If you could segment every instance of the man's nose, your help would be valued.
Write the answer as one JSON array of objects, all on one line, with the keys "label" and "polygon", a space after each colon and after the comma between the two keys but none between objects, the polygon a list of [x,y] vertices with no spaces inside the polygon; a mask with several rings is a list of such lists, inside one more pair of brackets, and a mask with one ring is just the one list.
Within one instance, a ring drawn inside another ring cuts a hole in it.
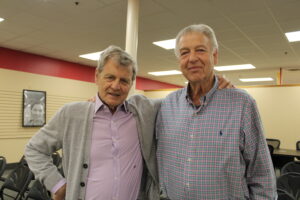
[{"label": "man's nose", "polygon": [[190,52],[189,58],[189,62],[195,62],[199,59],[198,58],[196,54],[196,52],[192,52],[194,51]]},{"label": "man's nose", "polygon": [[113,81],[113,82],[111,86],[114,90],[119,90],[120,88],[120,82],[117,80]]}]

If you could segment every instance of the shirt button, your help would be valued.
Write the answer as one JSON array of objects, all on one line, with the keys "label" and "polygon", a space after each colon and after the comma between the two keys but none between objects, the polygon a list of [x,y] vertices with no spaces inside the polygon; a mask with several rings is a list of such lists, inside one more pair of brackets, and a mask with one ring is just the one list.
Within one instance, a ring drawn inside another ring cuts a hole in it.
[{"label": "shirt button", "polygon": [[83,165],[83,169],[84,167],[85,169],[89,167],[88,166],[85,162]]},{"label": "shirt button", "polygon": [[81,182],[80,185],[81,187],[85,187],[85,183],[83,182]]},{"label": "shirt button", "polygon": [[186,186],[189,187],[189,183],[186,183]]},{"label": "shirt button", "polygon": [[195,136],[191,135],[190,134],[190,138],[193,138]]},{"label": "shirt button", "polygon": [[192,161],[191,160],[191,158],[188,158],[188,162]]}]

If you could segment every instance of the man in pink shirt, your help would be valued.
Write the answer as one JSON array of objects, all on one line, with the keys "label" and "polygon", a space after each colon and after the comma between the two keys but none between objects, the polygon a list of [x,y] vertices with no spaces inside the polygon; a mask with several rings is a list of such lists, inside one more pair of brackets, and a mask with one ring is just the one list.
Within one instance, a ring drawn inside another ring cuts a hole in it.
[{"label": "man in pink shirt", "polygon": [[[134,96],[126,100],[136,75],[136,65],[131,56],[118,47],[110,46],[102,54],[95,73],[95,78],[98,89],[95,102],[78,102],[68,104],[61,108],[51,120],[41,129],[32,138],[26,146],[25,155],[30,168],[38,179],[54,194],[54,200],[66,199],[71,200],[77,199],[100,200],[117,199],[115,200],[159,199],[159,190],[156,167],[154,129],[155,118],[160,102],[151,101],[144,97],[139,95]],[[62,149],[62,164],[65,177],[61,175],[53,164],[51,158],[51,153]]]}]

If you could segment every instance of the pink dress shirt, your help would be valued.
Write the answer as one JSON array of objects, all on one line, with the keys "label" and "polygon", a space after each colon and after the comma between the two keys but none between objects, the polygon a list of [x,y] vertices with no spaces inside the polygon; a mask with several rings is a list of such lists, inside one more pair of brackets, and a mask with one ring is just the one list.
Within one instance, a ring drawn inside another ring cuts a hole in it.
[{"label": "pink dress shirt", "polygon": [[95,114],[93,120],[92,139],[90,155],[89,171],[87,180],[86,181],[86,191],[85,200],[135,200],[138,196],[142,173],[142,159],[136,124],[136,122],[132,114],[127,110],[126,103],[123,104],[118,107],[114,114],[112,114],[107,106],[103,104],[97,95],[95,107]]}]

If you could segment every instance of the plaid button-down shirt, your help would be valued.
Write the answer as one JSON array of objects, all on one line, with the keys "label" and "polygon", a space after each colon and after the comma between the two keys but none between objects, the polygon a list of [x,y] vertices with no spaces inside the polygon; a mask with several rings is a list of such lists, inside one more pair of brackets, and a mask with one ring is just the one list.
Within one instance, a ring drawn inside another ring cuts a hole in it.
[{"label": "plaid button-down shirt", "polygon": [[160,182],[163,193],[167,195],[169,199],[176,200],[199,200],[212,199],[210,200],[263,199],[270,200],[276,198],[276,184],[273,166],[263,133],[261,122],[255,101],[245,91],[238,89],[229,89],[217,90],[218,81],[215,77],[215,83],[213,87],[205,96],[201,97],[201,107],[194,106],[188,96],[188,86],[171,94],[163,101],[157,121],[157,130],[158,148],[157,153],[159,168]]}]

